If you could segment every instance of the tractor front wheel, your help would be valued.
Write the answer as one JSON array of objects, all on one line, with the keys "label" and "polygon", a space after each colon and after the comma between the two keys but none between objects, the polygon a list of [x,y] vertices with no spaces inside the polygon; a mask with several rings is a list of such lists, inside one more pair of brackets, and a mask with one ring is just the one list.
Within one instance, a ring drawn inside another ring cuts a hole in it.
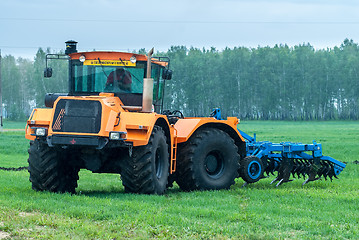
[{"label": "tractor front wheel", "polygon": [[124,164],[121,171],[121,178],[126,192],[146,194],[162,194],[166,191],[169,172],[169,149],[164,131],[159,126],[154,126],[151,136],[147,145],[133,148],[132,156],[127,156],[124,160]]},{"label": "tractor front wheel", "polygon": [[51,148],[46,145],[41,143],[37,140],[30,142],[30,147],[28,151],[29,155],[28,161],[29,165],[28,170],[30,174],[30,178],[29,179],[32,184],[32,188],[37,191],[42,191],[59,192],[63,193],[66,192],[75,193],[75,189],[77,186],[78,175],[79,169],[71,166],[67,164],[65,158],[66,154],[62,154],[54,148]]},{"label": "tractor front wheel", "polygon": [[177,166],[178,174],[176,180],[181,189],[186,191],[199,190],[210,190],[227,189],[235,183],[234,179],[238,176],[239,162],[239,158],[238,149],[233,140],[228,134],[221,130],[213,128],[205,128],[199,130],[193,135],[185,145],[180,148],[178,155]]}]

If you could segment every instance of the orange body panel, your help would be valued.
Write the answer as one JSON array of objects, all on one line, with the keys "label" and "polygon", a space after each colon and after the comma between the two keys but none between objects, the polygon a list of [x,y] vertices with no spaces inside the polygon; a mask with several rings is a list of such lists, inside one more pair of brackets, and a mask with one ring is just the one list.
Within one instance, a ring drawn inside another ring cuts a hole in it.
[{"label": "orange body panel", "polygon": [[113,131],[120,131],[127,132],[127,141],[132,142],[134,146],[146,145],[150,137],[153,128],[158,118],[163,117],[163,115],[152,113],[128,112],[121,112],[120,117],[120,124]]},{"label": "orange body panel", "polygon": [[[100,101],[102,108],[102,117],[101,121],[102,125],[98,133],[86,133],[64,132],[59,133],[52,130],[53,118],[55,107],[51,109],[34,109],[27,123],[26,130],[26,138],[30,140],[34,140],[34,136],[31,135],[33,127],[44,127],[48,129],[48,135],[58,134],[71,135],[99,136],[104,137],[108,137],[110,132],[112,131],[127,132],[126,141],[132,142],[134,146],[146,145],[148,141],[154,125],[159,118],[164,118],[170,129],[172,142],[176,141],[180,143],[186,142],[195,131],[200,127],[207,124],[228,125],[236,132],[243,142],[245,141],[237,130],[238,119],[234,117],[230,117],[226,120],[216,120],[213,118],[189,118],[179,119],[175,125],[168,124],[166,116],[154,113],[129,112],[121,107],[123,104],[119,98],[113,96],[113,94],[100,94],[100,96],[88,96],[84,97],[80,96],[72,97],[59,97],[55,102],[54,107],[60,99],[72,99],[94,101]],[[119,120],[118,115],[120,115],[120,122]]]},{"label": "orange body panel", "polygon": [[[44,127],[48,129],[48,135],[50,136],[54,134],[61,135],[73,135],[94,136],[109,137],[110,131],[115,131],[126,132],[126,142],[132,142],[134,146],[146,145],[150,137],[153,128],[158,118],[165,118],[165,116],[159,114],[153,113],[129,112],[121,107],[123,104],[119,98],[113,96],[113,94],[106,94],[106,93],[99,96],[88,96],[84,97],[80,96],[72,97],[59,97],[54,104],[54,108],[48,109],[35,109],[27,122],[26,131],[26,138],[33,141],[35,137],[31,135],[33,127]],[[99,133],[87,133],[65,132],[54,132],[51,126],[53,125],[53,117],[56,104],[61,99],[85,100],[90,101],[101,101],[102,109],[101,127]],[[118,115],[120,115],[120,122],[118,116]]]},{"label": "orange body panel", "polygon": [[[110,93],[102,93],[98,96],[63,96],[58,98],[55,102],[53,108],[43,109],[34,109],[32,114],[27,122],[26,129],[26,138],[30,140],[34,140],[36,136],[33,136],[34,128],[39,127],[47,128],[48,132],[48,136],[56,135],[93,136],[108,138],[111,131],[126,132],[126,142],[131,143],[133,147],[146,145],[150,138],[153,128],[159,120],[162,125],[166,124],[168,128],[170,151],[170,174],[174,173],[176,170],[177,144],[186,142],[192,136],[195,131],[201,127],[207,126],[216,127],[228,130],[239,137],[241,141],[245,141],[237,130],[238,119],[235,117],[230,117],[226,120],[217,120],[211,117],[205,118],[188,118],[180,119],[173,125],[169,124],[166,116],[160,114],[154,113],[130,112],[122,108],[123,104],[119,98]],[[101,127],[99,133],[54,132],[52,128],[54,122],[53,117],[55,113],[56,105],[61,99],[83,100],[92,101],[99,101],[102,107],[101,122]]]},{"label": "orange body panel", "polygon": [[27,122],[25,129],[25,138],[29,140],[34,140],[35,138],[35,136],[30,135],[33,133],[31,127],[32,126],[48,128],[49,127],[52,116],[53,109],[34,109],[31,114],[29,119]]},{"label": "orange body panel", "polygon": [[187,141],[198,128],[207,124],[225,125],[227,125],[231,127],[238,135],[243,142],[245,141],[238,131],[237,129],[238,119],[235,117],[230,117],[226,120],[216,120],[213,118],[207,117],[209,118],[189,118],[179,119],[175,125],[174,126],[176,130],[177,134],[177,139],[178,143],[182,143]]}]

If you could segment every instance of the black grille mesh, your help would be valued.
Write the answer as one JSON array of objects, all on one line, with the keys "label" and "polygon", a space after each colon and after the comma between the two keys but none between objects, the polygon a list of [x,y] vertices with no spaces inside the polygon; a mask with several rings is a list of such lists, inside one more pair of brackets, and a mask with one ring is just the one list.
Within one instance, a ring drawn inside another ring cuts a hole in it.
[{"label": "black grille mesh", "polygon": [[99,133],[101,126],[101,119],[102,107],[100,101],[78,100],[60,99],[56,106],[52,127],[54,132],[66,132],[89,133]]}]

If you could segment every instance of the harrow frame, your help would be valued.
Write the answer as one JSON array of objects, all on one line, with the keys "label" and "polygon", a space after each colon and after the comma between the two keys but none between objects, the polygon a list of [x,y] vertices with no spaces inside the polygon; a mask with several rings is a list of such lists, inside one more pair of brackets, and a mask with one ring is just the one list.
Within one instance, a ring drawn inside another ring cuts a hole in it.
[{"label": "harrow frame", "polygon": [[[242,137],[246,139],[246,156],[254,156],[262,160],[265,169],[264,171],[268,174],[278,170],[278,175],[276,179],[271,182],[272,183],[279,181],[277,186],[285,182],[289,182],[290,172],[294,178],[296,173],[298,178],[302,175],[304,178],[307,173],[309,177],[303,184],[303,185],[311,181],[317,180],[324,176],[325,180],[328,176],[332,181],[332,177],[338,178],[337,177],[346,166],[347,165],[329,156],[323,156],[322,151],[322,145],[314,140],[312,144],[306,144],[289,142],[273,143],[269,141],[256,141],[256,135],[253,137],[238,129]],[[320,172],[320,168],[326,168],[326,170]],[[311,151],[311,154],[306,153]]]},{"label": "harrow frame", "polygon": [[[326,181],[328,176],[331,181],[333,177],[336,178],[347,165],[329,156],[323,156],[322,149],[322,145],[314,140],[312,144],[306,144],[289,142],[273,143],[269,141],[257,141],[255,133],[253,137],[237,128],[239,132],[246,141],[246,158],[242,160],[242,164],[241,168],[246,168],[240,171],[245,182],[244,186],[250,183],[254,183],[265,177],[263,173],[274,175],[274,172],[278,172],[277,176],[271,183],[271,184],[278,181],[277,186],[281,185],[282,183],[291,181],[290,176],[292,173],[293,178],[297,177],[299,178],[308,176],[303,185],[311,181],[321,179],[322,175]],[[214,108],[211,116],[217,119],[221,120],[221,110],[218,108]],[[247,170],[246,174],[242,173]]]}]

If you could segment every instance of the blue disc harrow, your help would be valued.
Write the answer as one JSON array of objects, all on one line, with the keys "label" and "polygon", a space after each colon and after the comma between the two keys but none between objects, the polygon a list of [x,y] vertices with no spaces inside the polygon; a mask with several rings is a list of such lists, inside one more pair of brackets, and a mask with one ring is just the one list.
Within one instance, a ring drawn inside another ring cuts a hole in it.
[{"label": "blue disc harrow", "polygon": [[305,178],[303,185],[309,182],[317,180],[323,177],[326,180],[336,178],[347,165],[329,156],[323,156],[322,151],[322,144],[314,142],[310,144],[295,143],[289,142],[274,143],[267,141],[256,141],[256,136],[252,137],[238,129],[242,136],[242,137],[246,139],[246,153],[247,157],[245,159],[250,157],[252,161],[246,170],[248,179],[244,178],[246,184],[257,181],[270,174],[278,173],[276,178],[271,183],[277,183],[276,187],[286,182],[292,181],[291,176],[294,178]]},{"label": "blue disc harrow", "polygon": [[[304,178],[305,180],[302,185],[323,178],[332,180],[337,177],[346,166],[347,165],[329,156],[323,156],[322,151],[322,145],[314,140],[312,144],[307,144],[288,142],[274,143],[267,141],[256,141],[256,135],[253,137],[238,129],[243,138],[246,140],[246,156],[240,162],[239,174],[245,182],[244,186],[250,183],[256,182],[263,178],[267,177],[271,174],[277,173],[276,177],[271,183],[276,183],[277,187],[283,183],[292,181],[291,176],[294,178]],[[217,119],[221,119],[221,110],[217,108],[213,110],[211,115]]]}]

